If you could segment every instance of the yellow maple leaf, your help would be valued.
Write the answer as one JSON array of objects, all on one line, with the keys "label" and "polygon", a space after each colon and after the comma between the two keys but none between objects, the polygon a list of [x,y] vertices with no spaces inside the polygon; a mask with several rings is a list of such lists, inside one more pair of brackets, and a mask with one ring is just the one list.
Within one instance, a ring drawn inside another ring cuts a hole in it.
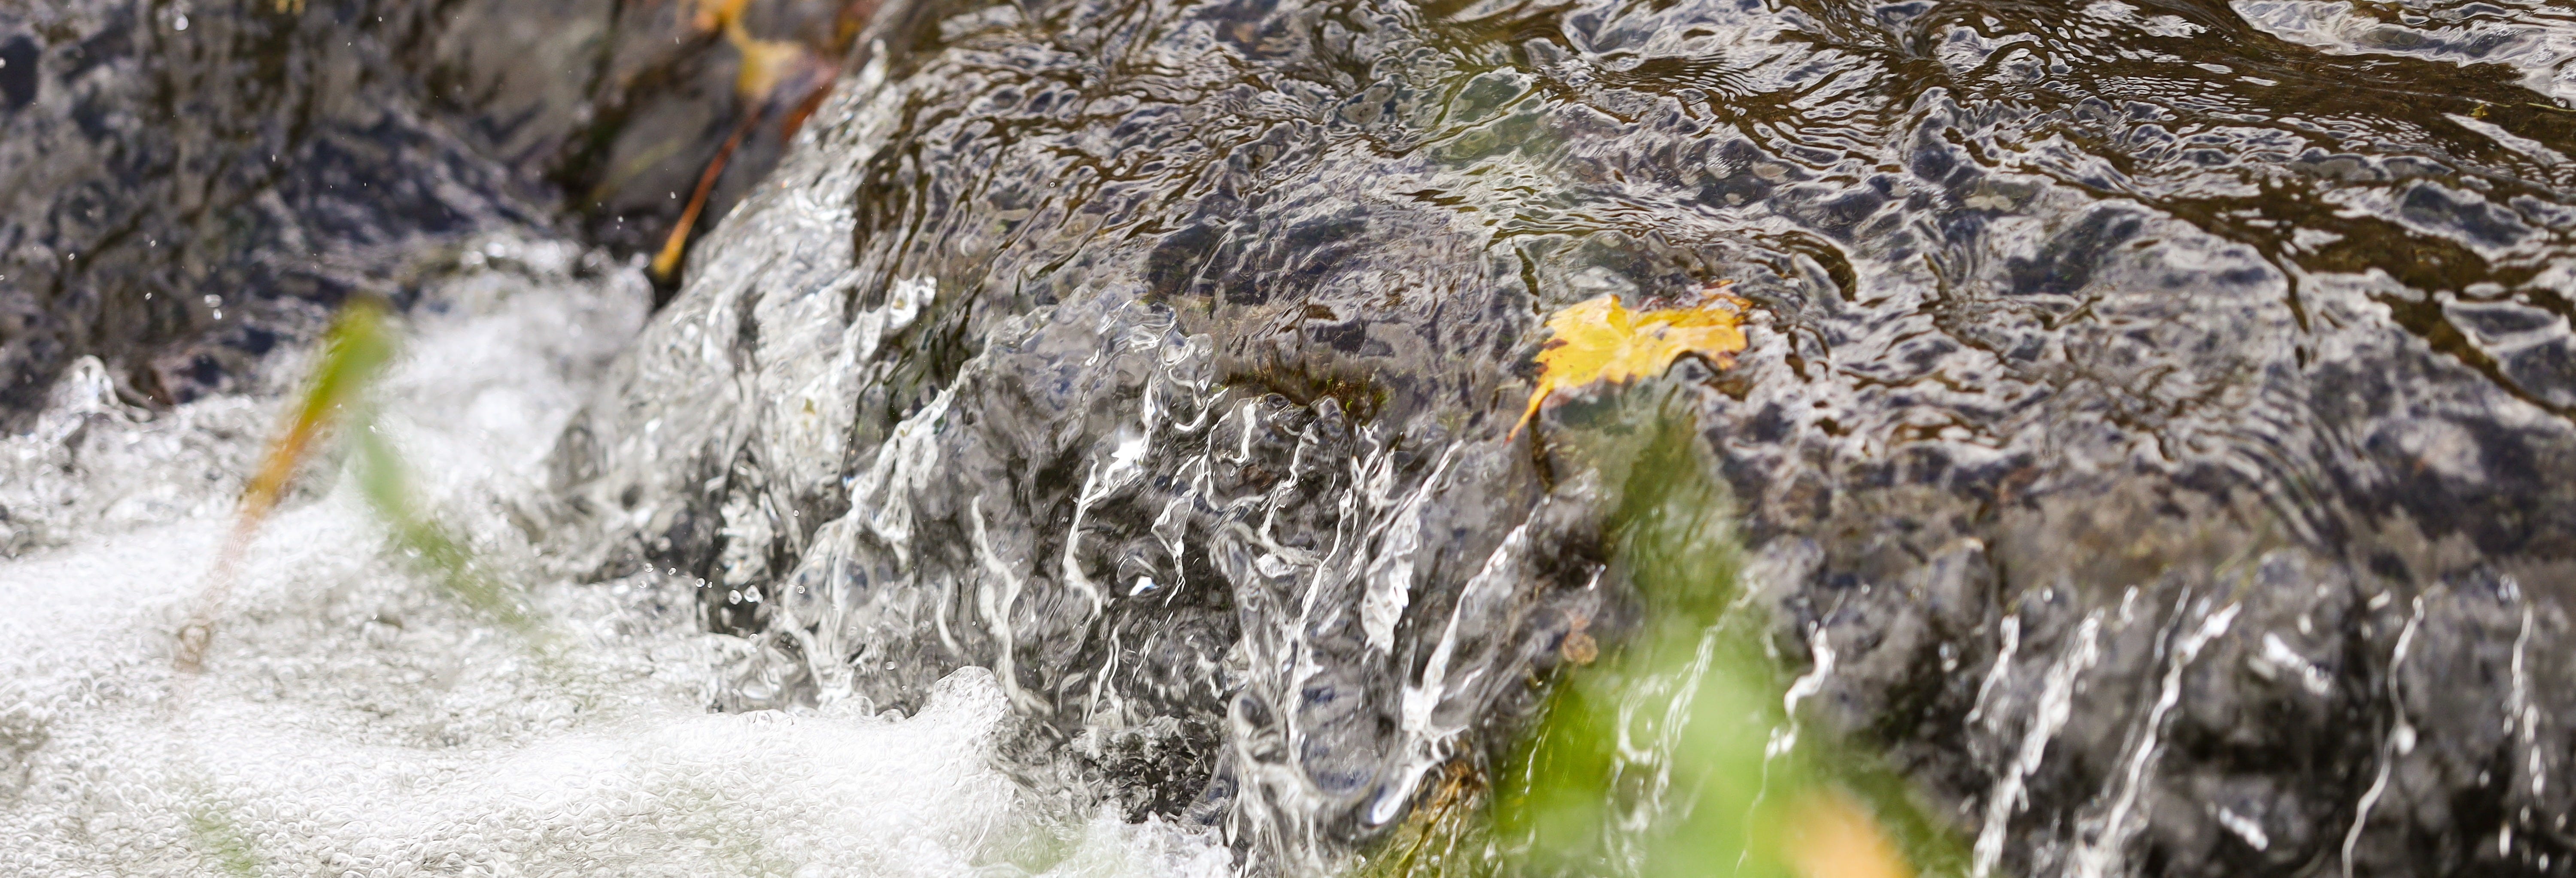
[{"label": "yellow maple leaf", "polygon": [[1561,310],[1547,320],[1554,337],[1536,359],[1543,371],[1522,418],[1507,437],[1508,442],[1535,417],[1547,397],[1556,389],[1576,387],[1602,381],[1625,382],[1662,373],[1677,358],[1688,353],[1707,357],[1721,367],[1732,364],[1731,355],[1746,348],[1747,340],[1740,328],[1745,301],[1718,293],[1691,307],[1637,311],[1622,307],[1615,295],[1604,295]]}]

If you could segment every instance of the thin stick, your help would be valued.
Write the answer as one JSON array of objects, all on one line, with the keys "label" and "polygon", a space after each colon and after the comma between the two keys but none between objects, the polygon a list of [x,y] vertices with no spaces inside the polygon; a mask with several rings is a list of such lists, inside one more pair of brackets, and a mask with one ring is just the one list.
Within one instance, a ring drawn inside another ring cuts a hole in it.
[{"label": "thin stick", "polygon": [[746,113],[733,132],[706,167],[691,199],[663,247],[651,264],[651,271],[657,279],[669,281],[683,256],[691,228],[702,210],[731,155],[764,115],[756,110]]}]

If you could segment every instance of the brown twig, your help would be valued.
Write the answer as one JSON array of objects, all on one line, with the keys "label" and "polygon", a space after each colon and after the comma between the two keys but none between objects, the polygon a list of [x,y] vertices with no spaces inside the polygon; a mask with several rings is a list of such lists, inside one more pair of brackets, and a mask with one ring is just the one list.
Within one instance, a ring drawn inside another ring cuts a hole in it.
[{"label": "brown twig", "polygon": [[763,114],[755,110],[746,114],[706,167],[692,197],[664,245],[651,264],[651,271],[658,280],[669,281],[676,270],[683,254],[691,229],[702,210],[731,155],[762,118]]}]

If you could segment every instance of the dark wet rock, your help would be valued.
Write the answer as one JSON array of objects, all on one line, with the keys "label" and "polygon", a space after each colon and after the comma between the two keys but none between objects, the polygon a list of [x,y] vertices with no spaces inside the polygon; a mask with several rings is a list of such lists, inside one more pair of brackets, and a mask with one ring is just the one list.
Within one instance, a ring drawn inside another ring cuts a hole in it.
[{"label": "dark wet rock", "polygon": [[[1599,583],[1598,491],[1500,436],[1517,410],[1539,314],[1606,291],[1640,302],[1730,278],[1767,313],[1750,352],[1726,374],[1686,366],[1656,386],[1687,401],[1740,498],[1784,646],[1823,669],[1812,710],[1887,751],[2000,869],[2032,873],[2395,874],[2569,870],[2566,627],[2576,448],[2550,352],[2568,343],[2570,184],[2549,151],[2576,148],[2568,122],[2519,70],[2455,66],[2439,51],[2371,57],[2289,42],[2227,8],[1737,7],[1095,6],[909,6],[884,23],[851,92],[817,119],[827,132],[714,238],[709,259],[557,456],[572,515],[606,528],[605,573],[651,564],[706,578],[710,625],[752,636],[741,706],[858,696],[904,705],[948,667],[992,664],[1041,724],[1120,774],[1104,741],[1160,740],[1186,769],[1138,779],[1137,808],[1220,818],[1261,857],[1310,855],[1370,838],[1438,759],[1489,759],[1552,662],[1550,620],[1617,613]],[[1604,401],[1577,394],[1541,431],[1597,429]]]},{"label": "dark wet rock", "polygon": [[32,37],[20,33],[0,45],[0,109],[14,112],[34,102],[41,82],[38,65],[39,58],[38,45]]},{"label": "dark wet rock", "polygon": [[[1761,310],[1751,351],[1725,373],[1690,364],[1630,395],[1690,410],[1738,498],[1783,650],[1820,679],[1810,710],[1886,751],[1999,870],[2041,874],[2438,874],[2576,871],[2563,824],[2571,770],[2567,595],[2576,567],[2576,439],[2559,374],[2576,280],[2567,83],[2531,66],[2462,66],[2442,41],[2320,48],[2307,14],[2210,5],[1462,5],[909,4],[881,22],[817,140],[718,233],[686,289],[555,456],[568,514],[601,574],[651,566],[705,578],[709,625],[748,637],[738,707],[862,697],[902,706],[949,667],[993,665],[1042,734],[1131,782],[1131,807],[1222,821],[1257,859],[1328,856],[1379,833],[1437,761],[1493,759],[1548,676],[1569,618],[1616,618],[1623,599],[1598,547],[1602,495],[1553,444],[1507,444],[1543,313],[1607,292],[1636,304],[1728,279]],[[2547,67],[2552,19],[2502,11],[2474,16],[2498,52]],[[1621,396],[1572,393],[1538,435],[1618,429]],[[1149,740],[1182,769],[1139,776],[1104,742]]]},{"label": "dark wet rock", "polygon": [[[93,2],[0,4],[0,426],[14,429],[42,402],[47,387],[79,356],[101,356],[130,400],[168,403],[238,388],[278,343],[306,339],[348,295],[376,295],[410,307],[429,277],[455,266],[467,239],[484,232],[577,236],[625,253],[659,247],[710,157],[746,111],[733,91],[737,55],[718,34],[698,31],[675,4],[427,2],[174,4],[97,0]],[[853,4],[779,0],[753,4],[746,19],[766,37],[805,39],[827,56],[844,43]],[[769,124],[735,157],[708,208],[717,217],[775,161],[779,126]]]},{"label": "dark wet rock", "polygon": [[[1882,748],[1996,871],[2030,874],[2576,874],[2576,681],[2568,603],[2576,583],[2576,87],[2564,14],[2534,4],[2257,2],[1466,4],[1459,3],[899,3],[854,36],[855,5],[755,4],[755,27],[823,47],[858,37],[840,90],[764,184],[773,135],[728,170],[689,281],[555,450],[557,536],[587,574],[658,568],[702,580],[706,625],[740,647],[723,708],[859,699],[908,708],[953,667],[988,665],[1026,719],[1023,756],[1071,755],[1128,809],[1220,823],[1260,863],[1310,867],[1379,838],[1446,762],[1486,765],[1509,746],[1580,629],[1614,639],[1631,606],[1601,544],[1608,488],[1569,450],[1660,406],[1685,414],[1740,504],[1755,586],[1812,717]],[[81,355],[100,354],[125,396],[171,400],[225,389],[355,293],[409,300],[477,234],[506,226],[649,249],[739,116],[719,36],[688,30],[681,5],[468,3],[0,4],[0,412],[24,412]],[[1627,392],[1574,392],[1513,441],[1543,314],[1606,293],[1640,306],[1723,281],[1756,305],[1752,347],[1725,371],[1693,361]]]}]

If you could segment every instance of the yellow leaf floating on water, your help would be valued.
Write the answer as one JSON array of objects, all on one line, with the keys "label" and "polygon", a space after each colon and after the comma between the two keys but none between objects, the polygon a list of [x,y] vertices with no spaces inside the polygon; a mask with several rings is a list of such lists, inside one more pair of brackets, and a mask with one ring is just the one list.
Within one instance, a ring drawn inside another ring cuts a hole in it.
[{"label": "yellow leaf floating on water", "polygon": [[1679,356],[1694,354],[1709,358],[1722,367],[1731,364],[1731,355],[1745,348],[1747,341],[1741,329],[1745,302],[1729,295],[1713,294],[1694,306],[1633,312],[1621,305],[1615,295],[1606,295],[1560,310],[1546,322],[1555,336],[1537,357],[1542,373],[1523,417],[1507,438],[1507,442],[1531,421],[1552,391],[1605,381],[1626,382],[1662,373]]}]

